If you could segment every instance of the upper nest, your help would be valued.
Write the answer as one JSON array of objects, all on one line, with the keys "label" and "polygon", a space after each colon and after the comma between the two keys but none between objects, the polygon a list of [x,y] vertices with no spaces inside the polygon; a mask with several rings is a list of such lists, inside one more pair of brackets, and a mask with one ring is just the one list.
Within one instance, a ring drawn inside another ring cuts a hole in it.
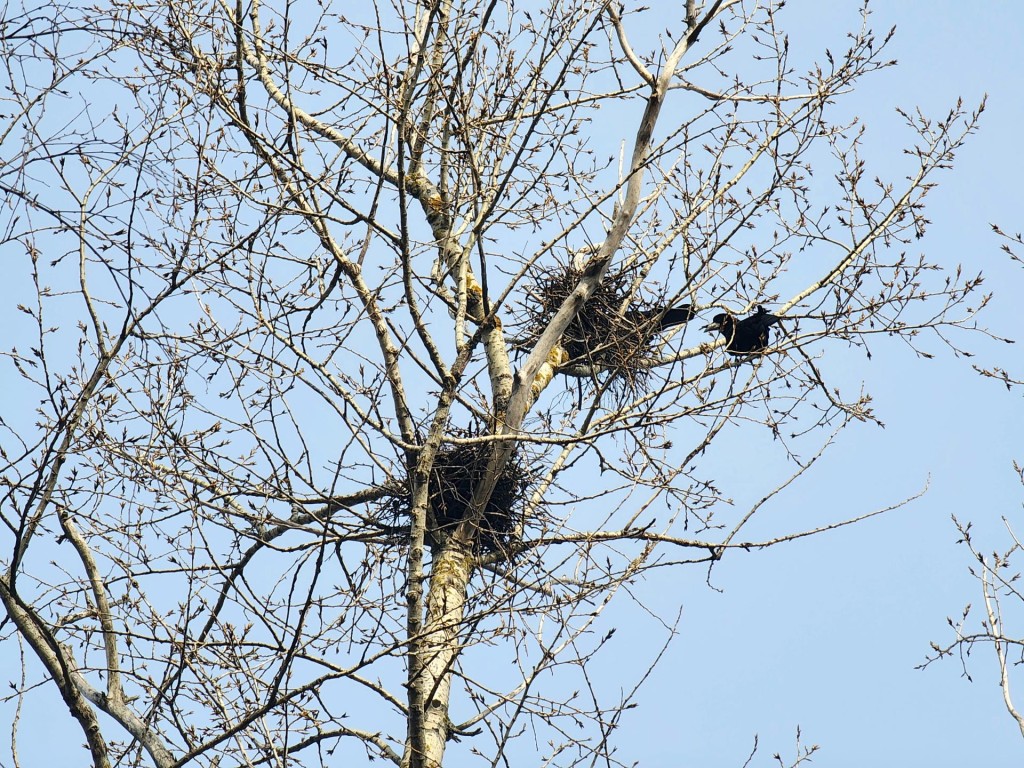
[{"label": "upper nest", "polygon": [[[565,366],[583,366],[594,371],[612,371],[621,376],[630,389],[637,389],[644,383],[650,362],[655,357],[651,341],[657,330],[661,307],[641,299],[635,289],[636,269],[607,272],[600,287],[584,305],[563,334],[561,344],[571,359]],[[531,290],[532,303],[526,307],[524,343],[531,344],[537,340],[556,312],[577,286],[584,270],[573,266],[558,265],[539,274]]]}]

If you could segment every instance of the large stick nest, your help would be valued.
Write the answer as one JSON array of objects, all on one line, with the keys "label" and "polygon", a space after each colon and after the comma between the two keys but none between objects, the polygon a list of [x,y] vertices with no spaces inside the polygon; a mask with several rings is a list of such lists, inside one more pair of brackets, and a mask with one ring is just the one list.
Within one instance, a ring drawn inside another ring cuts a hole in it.
[{"label": "large stick nest", "polygon": [[[492,441],[444,445],[438,450],[429,478],[429,498],[426,535],[429,543],[436,546],[442,543],[465,518],[470,508],[475,490],[483,480],[494,445]],[[484,508],[477,538],[478,549],[485,552],[506,551],[520,538],[525,521],[525,510],[527,491],[534,478],[517,448],[509,458],[494,487],[493,493]],[[409,514],[411,503],[410,494],[391,499],[387,506],[392,519],[398,520]],[[475,437],[481,434],[480,428],[454,430],[458,437]]]},{"label": "large stick nest", "polygon": [[[644,388],[651,362],[656,356],[651,343],[656,331],[660,307],[654,302],[645,301],[636,289],[637,269],[627,269],[607,273],[601,285],[584,305],[562,335],[561,344],[571,359],[562,367],[588,370],[596,373],[611,372],[628,391],[636,392]],[[526,306],[524,323],[525,331],[521,341],[525,347],[534,344],[560,307],[578,285],[583,274],[583,268],[560,264],[538,274],[530,292],[534,301]]]}]

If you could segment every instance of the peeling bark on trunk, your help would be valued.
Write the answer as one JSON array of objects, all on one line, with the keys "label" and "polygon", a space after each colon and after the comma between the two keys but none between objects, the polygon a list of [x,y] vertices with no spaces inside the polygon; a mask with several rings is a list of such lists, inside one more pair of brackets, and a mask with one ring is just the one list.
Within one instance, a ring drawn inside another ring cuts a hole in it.
[{"label": "peeling bark on trunk", "polygon": [[441,768],[449,730],[449,709],[452,672],[461,649],[459,634],[462,623],[468,583],[472,573],[471,557],[461,544],[453,541],[442,552],[433,566],[427,603],[427,629],[423,644],[424,664],[421,677],[417,682],[424,705],[423,732],[423,755],[413,755],[412,768]]}]

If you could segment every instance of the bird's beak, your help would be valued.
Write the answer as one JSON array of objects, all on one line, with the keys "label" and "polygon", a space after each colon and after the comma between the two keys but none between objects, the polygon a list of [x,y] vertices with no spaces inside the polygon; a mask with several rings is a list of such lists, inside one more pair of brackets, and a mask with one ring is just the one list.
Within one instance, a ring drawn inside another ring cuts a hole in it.
[{"label": "bird's beak", "polygon": [[705,326],[701,329],[706,332],[711,332],[720,331],[722,328],[721,323],[713,322]]}]

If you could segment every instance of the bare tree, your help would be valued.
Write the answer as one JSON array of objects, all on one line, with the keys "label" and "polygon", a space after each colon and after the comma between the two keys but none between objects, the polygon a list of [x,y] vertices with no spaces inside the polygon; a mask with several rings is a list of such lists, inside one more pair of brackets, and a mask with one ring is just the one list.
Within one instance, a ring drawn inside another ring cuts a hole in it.
[{"label": "bare tree", "polygon": [[[986,555],[987,546],[976,541],[973,521],[953,515],[953,522],[960,536],[957,542],[968,550],[971,562],[968,573],[978,584],[981,602],[976,611],[969,603],[957,618],[947,618],[947,623],[954,633],[954,640],[944,644],[932,642],[931,647],[933,652],[919,668],[924,668],[941,659],[957,656],[960,662],[963,676],[971,681],[967,661],[977,647],[990,648],[994,655],[1003,702],[1010,716],[1024,737],[1024,714],[1020,705],[1020,684],[1014,685],[1013,669],[1024,663],[1024,639],[1014,634],[1014,628],[1024,624],[1024,595],[1020,587],[1019,561],[1024,545],[1012,519],[1004,515],[1000,518],[1006,533],[1004,549],[997,549]],[[993,229],[1002,242],[1002,249],[1015,262],[1024,266],[1024,259],[1019,252],[1024,243],[1021,233],[1009,234],[993,224]],[[985,368],[975,364],[975,371],[1005,385],[1008,390],[1024,385],[1023,381],[1002,367]],[[1024,468],[1014,461],[1013,468],[1020,482],[1024,487]]]},{"label": "bare tree", "polygon": [[[11,301],[4,318],[14,346],[4,354],[3,475],[5,654],[21,643],[32,658],[12,696],[27,719],[37,684],[55,685],[99,765],[321,765],[360,753],[407,767],[440,766],[453,739],[461,762],[508,764],[518,749],[540,765],[623,764],[612,735],[644,679],[605,685],[591,670],[614,633],[601,614],[638,579],[846,524],[829,518],[816,529],[751,541],[743,529],[764,504],[803,475],[851,420],[874,420],[868,395],[837,392],[822,359],[865,355],[880,336],[900,339],[917,356],[940,343],[956,353],[977,327],[967,302],[981,281],[908,249],[926,227],[922,201],[978,120],[959,104],[939,120],[907,112],[905,165],[872,170],[862,155],[862,126],[841,116],[842,97],[891,64],[864,8],[844,51],[792,51],[777,1],[690,0],[669,19],[607,2],[355,4],[103,0],[97,7],[6,5],[2,23],[6,80],[0,184]],[[723,434],[768,429],[793,464],[752,509],[735,511],[708,447]],[[752,347],[696,327],[717,315],[780,317]],[[651,669],[674,632],[671,613],[648,651]]]}]

